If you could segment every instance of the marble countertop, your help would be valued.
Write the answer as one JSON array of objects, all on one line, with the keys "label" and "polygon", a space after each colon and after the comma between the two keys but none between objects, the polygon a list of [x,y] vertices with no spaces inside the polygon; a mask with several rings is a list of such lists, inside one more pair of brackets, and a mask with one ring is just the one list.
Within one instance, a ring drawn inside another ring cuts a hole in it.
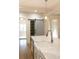
[{"label": "marble countertop", "polygon": [[59,39],[55,39],[53,43],[50,42],[52,41],[48,40],[50,39],[45,36],[32,36],[33,42],[34,40],[34,44],[36,48],[37,50],[38,48],[38,53],[40,50],[40,53],[41,57],[43,53],[44,58],[47,59],[60,59],[60,40]]},{"label": "marble countertop", "polygon": [[32,38],[34,42],[46,41],[50,42],[51,41],[47,38],[49,37],[43,36],[31,36],[31,38]]}]

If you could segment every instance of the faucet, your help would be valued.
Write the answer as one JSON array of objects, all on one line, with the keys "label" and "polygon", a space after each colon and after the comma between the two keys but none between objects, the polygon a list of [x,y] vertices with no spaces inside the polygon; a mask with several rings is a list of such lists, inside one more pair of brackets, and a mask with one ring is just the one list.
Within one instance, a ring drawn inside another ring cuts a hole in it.
[{"label": "faucet", "polygon": [[53,37],[52,30],[48,30],[47,34],[46,32],[46,37],[47,37],[49,32],[50,32],[51,38],[51,43],[53,43]]},{"label": "faucet", "polygon": [[49,32],[51,31],[49,29],[46,34],[46,38],[47,37]]}]

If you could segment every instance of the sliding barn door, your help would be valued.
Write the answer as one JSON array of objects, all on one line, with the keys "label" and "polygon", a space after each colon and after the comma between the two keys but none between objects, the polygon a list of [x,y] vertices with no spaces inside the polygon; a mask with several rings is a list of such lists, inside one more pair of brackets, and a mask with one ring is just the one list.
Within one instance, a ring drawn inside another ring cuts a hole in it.
[{"label": "sliding barn door", "polygon": [[35,35],[38,35],[36,36],[40,35],[44,35],[44,21],[42,20],[36,20],[35,23]]}]

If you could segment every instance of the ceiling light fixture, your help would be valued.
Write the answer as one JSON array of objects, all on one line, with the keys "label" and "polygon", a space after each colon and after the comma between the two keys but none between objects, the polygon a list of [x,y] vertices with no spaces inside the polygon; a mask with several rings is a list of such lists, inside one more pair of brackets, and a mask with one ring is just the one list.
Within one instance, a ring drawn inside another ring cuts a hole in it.
[{"label": "ceiling light fixture", "polygon": [[47,15],[46,17],[45,15],[45,19],[48,19]]},{"label": "ceiling light fixture", "polygon": [[39,12],[36,10],[34,10],[34,12]]}]

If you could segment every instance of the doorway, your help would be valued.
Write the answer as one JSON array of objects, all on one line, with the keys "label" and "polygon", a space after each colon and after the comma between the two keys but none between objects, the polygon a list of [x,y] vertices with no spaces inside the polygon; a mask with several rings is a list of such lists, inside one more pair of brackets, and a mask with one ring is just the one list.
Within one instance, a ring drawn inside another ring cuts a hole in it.
[{"label": "doorway", "polygon": [[30,35],[33,36],[35,35],[35,20],[31,20],[30,23]]}]

